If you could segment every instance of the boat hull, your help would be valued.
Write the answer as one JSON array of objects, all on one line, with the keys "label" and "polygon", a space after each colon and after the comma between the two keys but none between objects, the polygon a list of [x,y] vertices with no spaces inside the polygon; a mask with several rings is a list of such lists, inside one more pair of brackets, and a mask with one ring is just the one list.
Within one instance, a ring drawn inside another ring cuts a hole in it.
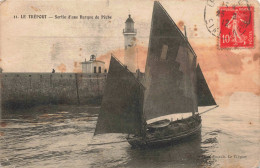
[{"label": "boat hull", "polygon": [[[166,135],[159,135],[155,133],[153,134],[149,133],[149,131],[147,131],[147,135],[145,137],[137,136],[131,136],[127,137],[127,140],[130,145],[135,148],[138,147],[138,148],[151,147],[156,147],[168,145],[182,142],[186,140],[191,140],[189,139],[193,136],[196,136],[201,134],[201,120],[199,116],[199,119],[193,123],[192,128],[191,125],[188,129],[180,131],[177,133],[173,133],[169,131],[169,127],[169,126],[160,129],[158,132],[170,132]],[[170,124],[173,125],[174,125],[174,122]],[[174,126],[170,126],[171,127],[175,127]]]}]

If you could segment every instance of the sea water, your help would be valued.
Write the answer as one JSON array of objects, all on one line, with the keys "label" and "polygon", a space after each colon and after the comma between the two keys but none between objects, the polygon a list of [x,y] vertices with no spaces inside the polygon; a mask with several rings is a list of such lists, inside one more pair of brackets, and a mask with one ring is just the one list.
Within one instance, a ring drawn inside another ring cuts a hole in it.
[{"label": "sea water", "polygon": [[[31,168],[42,167],[51,168],[56,167],[69,168],[74,167],[78,168],[99,167],[130,167],[137,168],[141,167],[154,168],[160,167],[189,168],[219,167],[228,168],[250,168],[259,166],[259,102],[258,104],[259,97],[251,94],[243,93],[231,96],[229,103],[202,115],[202,128],[201,135],[177,144],[165,147],[146,149],[132,149],[130,145],[125,140],[125,135],[121,134],[106,134],[93,137],[98,115],[99,107],[81,106],[43,106],[37,107],[27,110],[18,110],[2,115],[0,135],[0,157],[1,167],[5,168],[14,167]],[[206,107],[198,109],[203,112]]]}]

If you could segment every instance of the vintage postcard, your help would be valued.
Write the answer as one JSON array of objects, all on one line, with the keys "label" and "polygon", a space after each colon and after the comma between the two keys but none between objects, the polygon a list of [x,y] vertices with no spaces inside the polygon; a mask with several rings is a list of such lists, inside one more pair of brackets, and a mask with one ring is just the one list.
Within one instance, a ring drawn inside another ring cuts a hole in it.
[{"label": "vintage postcard", "polygon": [[260,3],[256,0],[120,0],[0,0],[0,168],[51,168],[55,167],[68,168],[102,168],[106,167],[129,168],[258,168],[260,164],[260,129],[260,15]]}]

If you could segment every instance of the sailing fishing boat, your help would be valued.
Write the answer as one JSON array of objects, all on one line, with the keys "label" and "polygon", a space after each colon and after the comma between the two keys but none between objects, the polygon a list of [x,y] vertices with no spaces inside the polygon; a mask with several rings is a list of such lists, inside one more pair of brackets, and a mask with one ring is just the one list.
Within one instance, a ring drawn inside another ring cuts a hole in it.
[{"label": "sailing fishing boat", "polygon": [[[154,2],[148,54],[145,70],[145,80],[144,85],[138,81],[132,72],[113,56],[111,56],[110,65],[100,112],[97,123],[95,134],[112,133],[127,133],[127,141],[134,147],[156,146],[171,143],[197,134],[201,132],[201,117],[198,112],[198,106],[204,106],[217,105],[210,91],[199,65],[197,65],[197,57],[187,39],[180,30],[159,2]],[[167,119],[161,120],[147,124],[148,120],[171,114],[178,114],[181,113],[190,113],[189,117],[184,119],[172,121]]]}]

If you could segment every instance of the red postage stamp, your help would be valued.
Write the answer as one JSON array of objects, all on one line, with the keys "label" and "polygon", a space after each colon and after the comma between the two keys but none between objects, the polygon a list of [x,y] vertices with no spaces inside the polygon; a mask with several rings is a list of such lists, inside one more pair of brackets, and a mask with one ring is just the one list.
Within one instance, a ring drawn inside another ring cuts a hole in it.
[{"label": "red postage stamp", "polygon": [[254,8],[252,7],[246,6],[240,7],[242,6],[238,7],[220,7],[220,28],[219,47],[222,48],[250,48],[254,47]]}]

